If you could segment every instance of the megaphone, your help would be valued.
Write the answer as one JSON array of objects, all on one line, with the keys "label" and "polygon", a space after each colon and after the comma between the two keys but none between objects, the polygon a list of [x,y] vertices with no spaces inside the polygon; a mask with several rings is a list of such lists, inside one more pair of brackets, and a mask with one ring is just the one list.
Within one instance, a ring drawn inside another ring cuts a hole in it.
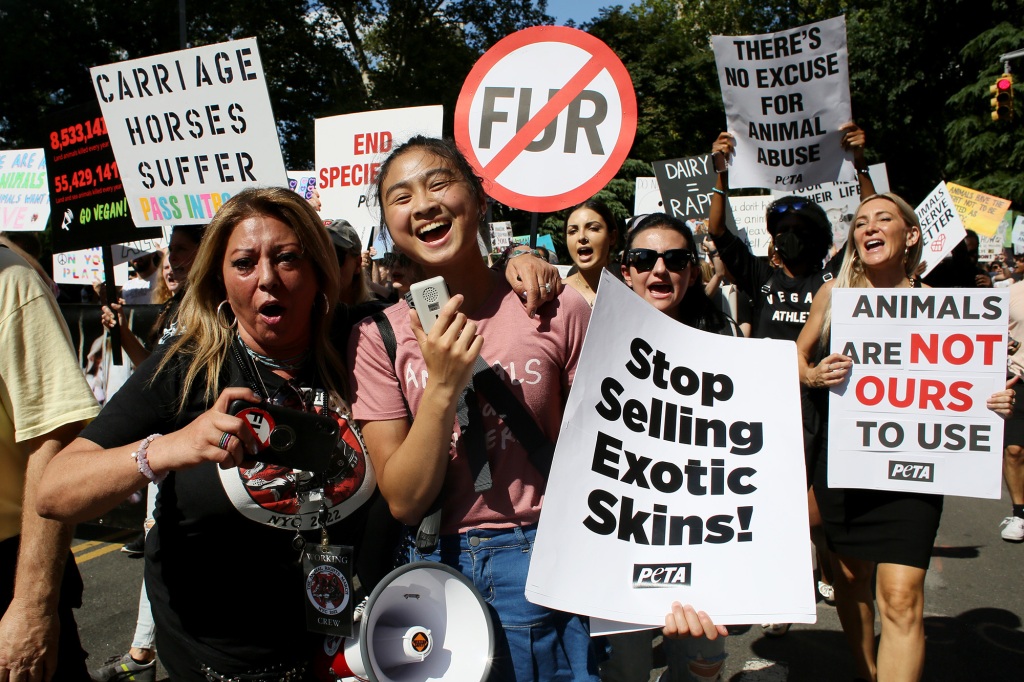
[{"label": "megaphone", "polygon": [[325,637],[322,651],[317,652],[314,671],[319,681],[358,680],[364,682],[425,682],[433,680],[483,681],[489,673],[495,645],[493,624],[487,607],[470,581],[455,569],[441,563],[421,561],[402,566],[389,573],[371,593],[359,624],[359,628],[354,637]]}]

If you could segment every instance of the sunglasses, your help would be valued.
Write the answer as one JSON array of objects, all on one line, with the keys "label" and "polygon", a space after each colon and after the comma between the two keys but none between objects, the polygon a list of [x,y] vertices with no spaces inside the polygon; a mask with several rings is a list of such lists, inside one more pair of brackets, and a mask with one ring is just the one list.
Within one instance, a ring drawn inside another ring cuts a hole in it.
[{"label": "sunglasses", "polygon": [[684,270],[691,264],[696,262],[695,254],[688,249],[670,249],[663,252],[658,252],[652,249],[636,248],[628,251],[626,255],[626,264],[633,267],[639,272],[647,272],[654,268],[659,258],[663,259],[667,270],[674,272],[680,272]]},{"label": "sunglasses", "polygon": [[782,203],[771,205],[768,210],[768,215],[782,215],[790,211],[797,212],[801,211],[809,205],[809,202],[799,201]]},{"label": "sunglasses", "polygon": [[267,402],[271,404],[290,408],[302,411],[311,411],[305,397],[290,379],[277,388],[273,395],[268,398]]}]

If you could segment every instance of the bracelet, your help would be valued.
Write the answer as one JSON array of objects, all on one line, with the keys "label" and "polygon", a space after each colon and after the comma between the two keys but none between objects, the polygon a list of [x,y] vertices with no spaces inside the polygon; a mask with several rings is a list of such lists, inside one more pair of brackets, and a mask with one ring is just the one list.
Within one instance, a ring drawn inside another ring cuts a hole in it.
[{"label": "bracelet", "polygon": [[712,258],[719,255],[719,251],[716,249],[714,250],[710,250],[706,251],[707,255]]},{"label": "bracelet", "polygon": [[720,195],[724,196],[726,195],[724,191],[716,187],[712,187],[711,191]]},{"label": "bracelet", "polygon": [[163,434],[152,434],[142,440],[137,451],[131,453],[131,458],[137,463],[139,473],[143,474],[146,478],[155,483],[160,484],[167,476],[166,472],[157,476],[148,463],[148,448],[151,443]]},{"label": "bracelet", "polygon": [[540,253],[534,249],[528,249],[530,250],[518,251],[513,250],[508,256],[507,260],[523,255],[529,254],[536,257],[540,257]]}]

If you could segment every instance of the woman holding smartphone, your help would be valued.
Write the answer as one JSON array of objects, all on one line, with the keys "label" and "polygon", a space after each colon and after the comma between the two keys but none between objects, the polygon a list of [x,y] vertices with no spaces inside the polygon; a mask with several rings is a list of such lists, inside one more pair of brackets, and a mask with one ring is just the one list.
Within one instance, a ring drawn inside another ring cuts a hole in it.
[{"label": "woman holding smartphone", "polygon": [[[498,374],[548,440],[555,440],[591,313],[588,304],[574,291],[564,291],[530,318],[510,286],[481,260],[476,240],[477,228],[487,208],[482,183],[453,142],[416,136],[394,150],[381,167],[376,187],[383,223],[397,247],[424,270],[426,277],[444,276],[451,298],[427,335],[415,313],[402,301],[385,312],[397,342],[394,363],[388,356],[378,326],[370,319],[359,325],[349,344],[354,416],[362,426],[381,491],[396,518],[415,527],[440,498],[441,508],[440,536],[434,551],[424,554],[410,547],[410,559],[438,560],[459,569],[472,580],[494,611],[499,641],[494,666],[500,678],[519,680],[552,679],[597,680],[597,664],[585,618],[532,604],[524,598],[525,582],[546,482],[510,428],[479,397],[467,395],[468,428],[465,434],[456,422],[458,402],[480,356]],[[673,612],[673,629],[697,632],[707,622],[691,610]],[[482,456],[491,474],[489,488],[470,466]]]}]

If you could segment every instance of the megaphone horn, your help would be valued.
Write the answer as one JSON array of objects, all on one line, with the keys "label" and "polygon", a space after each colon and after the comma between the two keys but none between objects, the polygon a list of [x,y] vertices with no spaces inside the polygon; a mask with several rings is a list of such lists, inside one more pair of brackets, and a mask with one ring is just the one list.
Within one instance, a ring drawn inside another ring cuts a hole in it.
[{"label": "megaphone horn", "polygon": [[323,682],[335,682],[340,679],[353,679],[365,682],[424,682],[443,679],[469,682],[485,680],[489,672],[494,649],[494,628],[488,609],[471,582],[455,569],[437,562],[416,562],[395,569],[380,582],[369,597],[356,635],[350,638],[327,637],[314,665],[317,678]]}]

